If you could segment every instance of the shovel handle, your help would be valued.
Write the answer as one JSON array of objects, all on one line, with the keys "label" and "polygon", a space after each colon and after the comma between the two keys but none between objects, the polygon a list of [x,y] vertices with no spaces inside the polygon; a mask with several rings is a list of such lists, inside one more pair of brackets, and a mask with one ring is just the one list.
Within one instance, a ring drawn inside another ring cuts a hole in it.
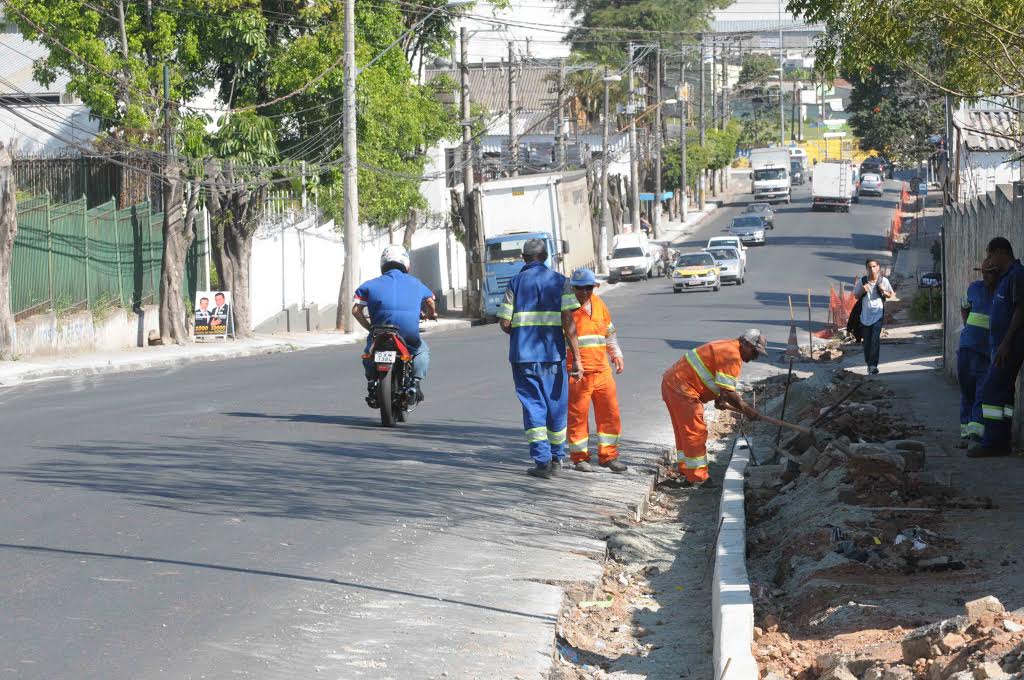
[{"label": "shovel handle", "polygon": [[[811,428],[802,426],[768,416],[760,413],[759,421],[782,427],[799,432],[804,434],[808,434],[812,432]],[[727,406],[725,410],[729,410],[739,413],[738,410]]]}]

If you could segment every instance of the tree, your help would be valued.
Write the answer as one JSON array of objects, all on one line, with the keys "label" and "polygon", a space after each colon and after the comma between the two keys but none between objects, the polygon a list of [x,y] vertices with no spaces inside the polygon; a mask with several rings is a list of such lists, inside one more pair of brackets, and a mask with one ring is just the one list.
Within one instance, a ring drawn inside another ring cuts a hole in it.
[{"label": "tree", "polygon": [[944,122],[943,98],[935,93],[926,82],[915,76],[908,69],[895,69],[884,64],[878,64],[862,75],[858,71],[847,75],[853,87],[848,109],[850,113],[849,124],[863,150],[877,150],[890,159],[902,164],[913,164],[932,151],[932,146],[926,142],[931,136],[943,134]]},{"label": "tree", "polygon": [[876,64],[888,63],[899,69],[905,69],[928,84],[934,92],[965,100],[996,97],[1007,107],[1015,107],[1012,97],[1024,96],[1024,23],[1019,0],[959,0],[955,2],[935,2],[931,0],[899,0],[879,4],[872,0],[789,0],[790,12],[804,16],[809,23],[824,23],[825,32],[819,41],[817,63],[831,70],[864,75]]},{"label": "tree", "polygon": [[14,357],[15,322],[10,303],[10,277],[13,248],[17,230],[16,194],[11,156],[7,148],[0,143],[0,360],[8,360]]},{"label": "tree", "polygon": [[777,59],[769,55],[763,54],[752,53],[744,56],[738,80],[738,84],[758,83],[762,83],[773,75],[778,75],[779,64]]},{"label": "tree", "polygon": [[748,116],[744,116],[740,121],[740,130],[737,143],[744,148],[754,148],[763,147],[773,143],[779,139],[780,133],[779,127],[780,121],[775,111],[761,109]]}]

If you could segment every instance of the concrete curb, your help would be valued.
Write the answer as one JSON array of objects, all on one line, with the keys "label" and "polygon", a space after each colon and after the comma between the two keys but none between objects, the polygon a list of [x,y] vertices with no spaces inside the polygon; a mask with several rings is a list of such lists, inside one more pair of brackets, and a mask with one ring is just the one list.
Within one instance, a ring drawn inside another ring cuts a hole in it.
[{"label": "concrete curb", "polygon": [[[365,336],[361,334],[309,334],[286,339],[257,338],[253,340],[244,340],[237,344],[210,345],[203,347],[209,351],[183,353],[185,348],[167,348],[171,353],[162,353],[157,349],[148,350],[153,356],[130,357],[132,350],[126,351],[123,359],[102,359],[89,364],[87,357],[69,358],[70,365],[60,365],[14,372],[9,375],[0,374],[0,387],[13,387],[27,382],[120,373],[162,368],[171,368],[196,363],[217,361],[361,343]],[[423,330],[423,335],[430,335],[468,328],[474,325],[471,319],[450,319]]]},{"label": "concrete curb", "polygon": [[712,600],[712,617],[714,641],[713,658],[716,680],[759,680],[759,669],[750,649],[753,639],[754,613],[752,596],[745,563],[745,540],[744,473],[748,465],[751,453],[750,445],[745,437],[737,437],[733,444],[732,456],[723,483],[719,514],[719,532],[715,548],[716,554]]}]

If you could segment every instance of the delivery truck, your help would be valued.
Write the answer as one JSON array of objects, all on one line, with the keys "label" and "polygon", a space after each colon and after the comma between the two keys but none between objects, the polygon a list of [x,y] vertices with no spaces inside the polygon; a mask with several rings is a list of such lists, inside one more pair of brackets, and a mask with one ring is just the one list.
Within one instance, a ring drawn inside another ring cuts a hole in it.
[{"label": "delivery truck", "polygon": [[751,173],[751,192],[755,201],[780,202],[791,203],[790,154],[786,148],[775,147],[756,149],[752,150],[750,155]]},{"label": "delivery truck", "polygon": [[812,181],[812,210],[830,209],[849,213],[854,198],[855,180],[850,160],[824,160],[815,166]]},{"label": "delivery truck", "polygon": [[546,265],[568,276],[577,267],[594,267],[596,260],[595,245],[586,173],[582,171],[570,173],[548,173],[499,179],[479,184],[480,213],[484,238],[484,299],[486,316],[493,317],[501,304],[509,281],[523,268],[522,247],[532,237],[546,242],[549,256]]}]

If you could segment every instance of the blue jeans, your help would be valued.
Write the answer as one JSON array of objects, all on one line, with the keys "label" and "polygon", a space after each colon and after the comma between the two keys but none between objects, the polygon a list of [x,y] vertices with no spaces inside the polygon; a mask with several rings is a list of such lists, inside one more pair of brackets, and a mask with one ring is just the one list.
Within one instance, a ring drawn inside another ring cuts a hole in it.
[{"label": "blue jeans", "polygon": [[554,362],[512,363],[513,376],[517,395],[522,405],[524,429],[531,456],[537,466],[547,465],[552,459],[560,461],[566,456],[566,447],[568,404],[568,377],[565,362]]},{"label": "blue jeans", "polygon": [[[413,357],[412,364],[413,377],[421,380],[425,378],[428,371],[430,355],[428,346],[426,342],[421,340],[421,344],[416,348],[409,347],[409,349]],[[367,380],[374,380],[378,377],[375,364],[372,358],[367,359],[363,359],[363,363]],[[372,340],[372,338],[368,338],[363,351],[363,355],[369,351]]]},{"label": "blue jeans", "polygon": [[878,366],[879,361],[880,335],[882,327],[882,319],[873,324],[863,326],[863,342],[865,361],[869,368]]}]

